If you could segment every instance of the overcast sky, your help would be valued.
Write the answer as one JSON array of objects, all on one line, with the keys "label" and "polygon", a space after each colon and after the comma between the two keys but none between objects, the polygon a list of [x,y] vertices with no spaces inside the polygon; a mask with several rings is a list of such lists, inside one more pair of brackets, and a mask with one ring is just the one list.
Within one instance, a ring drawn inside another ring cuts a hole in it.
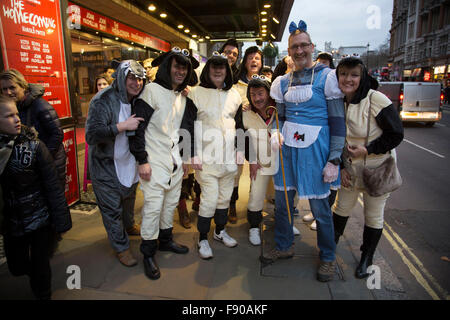
[{"label": "overcast sky", "polygon": [[371,49],[377,48],[388,37],[391,26],[392,18],[393,0],[295,0],[293,5],[291,11],[281,43],[278,44],[280,51],[287,50],[289,33],[288,28],[291,21],[297,22],[302,19],[307,23],[309,34],[319,50],[324,50],[324,41],[332,41],[332,46],[336,48],[340,46],[366,46],[369,41]]},{"label": "overcast sky", "polygon": [[303,20],[307,23],[308,32],[311,36],[312,40],[320,51],[324,50],[324,45],[325,41],[331,41],[334,48],[338,48],[341,46],[365,46],[370,42],[370,50],[377,49],[386,39],[389,35],[392,19],[393,0],[295,0],[293,4],[283,37],[281,42],[275,43],[278,45],[280,53],[288,48],[288,28],[291,21],[298,23],[299,20]]}]

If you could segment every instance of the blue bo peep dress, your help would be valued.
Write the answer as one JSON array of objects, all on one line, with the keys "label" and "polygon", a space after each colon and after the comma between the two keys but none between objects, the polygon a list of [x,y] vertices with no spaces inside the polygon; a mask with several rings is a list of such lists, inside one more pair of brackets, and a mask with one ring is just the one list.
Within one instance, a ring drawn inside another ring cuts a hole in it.
[{"label": "blue bo peep dress", "polygon": [[[271,96],[276,101],[279,114],[281,132],[284,138],[282,149],[287,190],[296,190],[300,199],[322,199],[327,197],[330,193],[330,183],[324,183],[322,171],[328,160],[339,159],[344,145],[345,137],[345,129],[343,96],[338,87],[335,71],[317,62],[312,68],[306,68],[301,71],[292,72],[276,79],[272,85]],[[274,178],[275,190],[284,191],[282,170],[278,170]],[[340,184],[340,177],[331,186],[337,188]],[[334,138],[330,147],[330,126]]]}]

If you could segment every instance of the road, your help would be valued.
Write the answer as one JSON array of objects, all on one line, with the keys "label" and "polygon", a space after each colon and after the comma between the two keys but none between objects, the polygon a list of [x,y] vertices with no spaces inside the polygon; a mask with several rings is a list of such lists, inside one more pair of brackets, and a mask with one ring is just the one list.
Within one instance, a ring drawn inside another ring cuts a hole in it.
[{"label": "road", "polygon": [[[398,164],[403,180],[403,184],[401,188],[393,193],[388,201],[385,212],[385,224],[384,235],[378,249],[379,253],[400,282],[399,291],[406,294],[401,298],[420,299],[450,300],[450,189],[448,185],[450,178],[450,107],[444,107],[443,119],[430,128],[420,123],[404,123],[405,139],[397,149]],[[363,224],[363,210],[361,201],[351,214]]]}]

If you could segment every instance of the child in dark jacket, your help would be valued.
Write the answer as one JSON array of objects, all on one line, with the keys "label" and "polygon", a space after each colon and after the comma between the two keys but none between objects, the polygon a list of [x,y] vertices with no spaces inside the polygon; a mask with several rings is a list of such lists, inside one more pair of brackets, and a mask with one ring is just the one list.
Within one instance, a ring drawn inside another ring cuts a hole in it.
[{"label": "child in dark jacket", "polygon": [[3,193],[4,206],[3,211],[3,225],[0,230],[4,237],[5,252],[9,270],[14,276],[29,275],[32,291],[37,299],[51,299],[51,276],[50,259],[55,233],[63,233],[71,229],[72,225],[70,214],[61,184],[59,182],[53,159],[44,143],[37,139],[35,133],[26,126],[22,127],[15,101],[5,96],[0,96],[0,182]]}]

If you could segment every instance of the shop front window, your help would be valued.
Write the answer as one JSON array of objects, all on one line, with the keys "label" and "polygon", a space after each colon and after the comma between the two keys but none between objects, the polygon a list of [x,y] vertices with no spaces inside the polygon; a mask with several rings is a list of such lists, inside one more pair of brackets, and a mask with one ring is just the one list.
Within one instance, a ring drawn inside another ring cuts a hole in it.
[{"label": "shop front window", "polygon": [[71,30],[72,56],[72,62],[73,68],[71,72],[71,77],[74,83],[76,100],[73,110],[74,117],[77,121],[79,125],[83,126],[88,113],[89,105],[92,98],[96,93],[96,89],[95,80],[97,76],[111,68],[111,60],[120,60],[132,59],[142,63],[142,61],[150,57],[155,58],[159,53],[150,49],[128,44],[112,39],[77,30]]}]

